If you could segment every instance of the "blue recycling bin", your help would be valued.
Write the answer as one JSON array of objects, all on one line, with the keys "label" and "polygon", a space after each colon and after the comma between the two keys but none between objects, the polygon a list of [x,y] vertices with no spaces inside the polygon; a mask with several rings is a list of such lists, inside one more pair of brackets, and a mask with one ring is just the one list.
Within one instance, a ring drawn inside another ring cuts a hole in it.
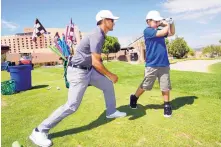
[{"label": "blue recycling bin", "polygon": [[10,71],[11,80],[14,80],[15,82],[15,91],[18,92],[28,90],[32,88],[32,81],[31,74],[31,70],[33,70],[33,69],[32,65],[20,65],[16,66],[9,66],[7,70],[9,73]]}]

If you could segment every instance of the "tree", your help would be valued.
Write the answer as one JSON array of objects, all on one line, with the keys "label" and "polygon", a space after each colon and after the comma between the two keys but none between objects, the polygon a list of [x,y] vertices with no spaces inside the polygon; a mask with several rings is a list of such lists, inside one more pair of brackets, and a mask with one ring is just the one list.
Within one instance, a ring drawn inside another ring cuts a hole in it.
[{"label": "tree", "polygon": [[220,38],[219,43],[221,43],[221,39]]},{"label": "tree", "polygon": [[110,53],[115,53],[119,51],[120,49],[120,45],[117,38],[115,37],[110,36],[106,36],[104,46],[103,44],[102,53],[104,53],[106,56],[108,61],[109,52]]},{"label": "tree", "polygon": [[169,44],[169,39],[167,38],[166,37],[165,42],[166,46],[170,45]]},{"label": "tree", "polygon": [[7,58],[6,55],[6,53],[5,53],[1,55],[1,62],[5,62]]},{"label": "tree", "polygon": [[191,48],[189,46],[189,50],[188,55],[193,56],[195,55],[195,51]]},{"label": "tree", "polygon": [[209,54],[209,57],[221,56],[221,46],[217,46],[211,45],[212,46],[208,46],[203,49],[203,54]]},{"label": "tree", "polygon": [[171,44],[170,42],[169,44],[168,51],[169,49],[169,54],[173,56],[174,57],[178,58],[182,58],[189,52],[189,48],[185,40],[184,39],[184,38],[176,36],[175,40],[172,40]]},{"label": "tree", "polygon": [[173,56],[169,53],[170,43],[168,37],[167,39],[166,37],[165,42],[166,46],[169,56]]}]

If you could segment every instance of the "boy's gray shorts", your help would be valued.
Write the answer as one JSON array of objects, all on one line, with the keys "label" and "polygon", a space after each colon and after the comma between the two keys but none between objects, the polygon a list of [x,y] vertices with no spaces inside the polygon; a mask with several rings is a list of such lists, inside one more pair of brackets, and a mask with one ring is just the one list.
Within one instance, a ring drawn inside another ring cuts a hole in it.
[{"label": "boy's gray shorts", "polygon": [[151,90],[153,86],[156,79],[157,77],[158,79],[158,80],[160,87],[161,91],[168,91],[172,89],[170,79],[170,67],[146,67],[145,70],[145,75],[144,79],[141,84],[140,87],[142,89],[147,90]]}]

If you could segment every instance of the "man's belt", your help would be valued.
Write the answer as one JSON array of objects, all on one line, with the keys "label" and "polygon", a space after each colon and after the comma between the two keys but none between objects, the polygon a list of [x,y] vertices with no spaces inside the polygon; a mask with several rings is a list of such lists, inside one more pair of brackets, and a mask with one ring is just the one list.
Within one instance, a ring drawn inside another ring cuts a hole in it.
[{"label": "man's belt", "polygon": [[69,66],[76,68],[87,70],[91,70],[92,66],[88,67],[79,65],[75,65],[70,62],[68,65]]}]

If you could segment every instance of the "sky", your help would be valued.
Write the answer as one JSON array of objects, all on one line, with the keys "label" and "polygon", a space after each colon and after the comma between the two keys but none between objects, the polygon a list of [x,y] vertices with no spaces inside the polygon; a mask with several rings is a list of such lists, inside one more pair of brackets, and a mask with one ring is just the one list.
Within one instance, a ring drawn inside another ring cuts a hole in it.
[{"label": "sky", "polygon": [[[117,37],[122,47],[126,46],[142,35],[143,31],[147,26],[145,20],[148,11],[152,10],[156,10],[160,12],[161,16],[165,18],[172,17],[175,23],[176,31],[176,35],[179,37],[184,37],[190,47],[197,48],[213,44],[219,44],[219,40],[221,39],[221,0],[107,0],[109,1],[101,0],[29,0],[1,0],[1,36],[10,35],[17,33],[22,33],[25,27],[33,27],[36,18],[38,18],[45,28],[64,28],[70,23],[70,17],[82,32],[88,33],[96,27],[95,15],[101,10],[111,10],[115,16],[119,16],[120,18],[116,23],[113,31],[108,33],[109,35]],[[168,39],[175,39],[172,37]]]}]

